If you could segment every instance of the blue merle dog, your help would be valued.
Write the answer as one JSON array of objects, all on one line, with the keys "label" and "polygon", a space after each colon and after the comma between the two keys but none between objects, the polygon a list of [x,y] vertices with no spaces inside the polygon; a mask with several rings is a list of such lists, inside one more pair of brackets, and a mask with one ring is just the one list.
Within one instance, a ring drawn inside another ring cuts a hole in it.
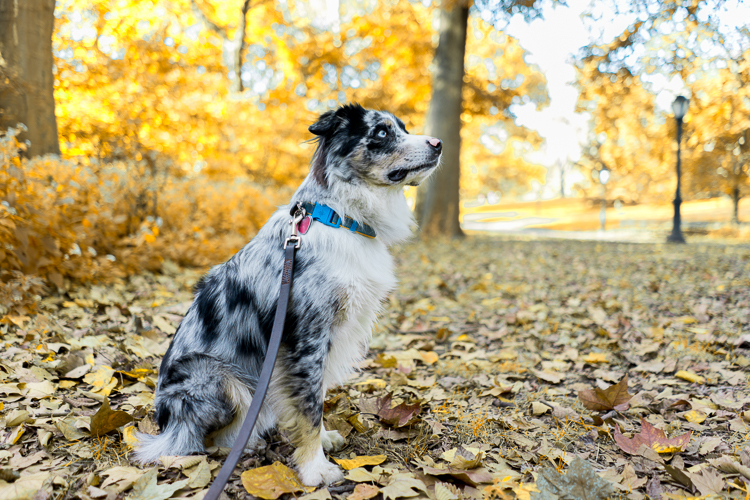
[{"label": "blue merle dog", "polygon": [[207,440],[218,446],[232,447],[247,412],[266,352],[278,298],[283,258],[283,243],[290,234],[290,209],[300,202],[322,204],[370,231],[370,235],[313,221],[303,239],[294,267],[294,283],[281,348],[265,404],[257,421],[249,447],[261,442],[260,435],[276,426],[287,434],[295,448],[293,458],[302,482],[307,485],[329,484],[344,478],[341,470],[326,459],[324,452],[344,445],[344,439],[335,431],[326,431],[322,425],[323,402],[327,389],[345,381],[366,355],[373,325],[385,299],[396,284],[389,247],[410,237],[415,224],[403,194],[404,185],[416,185],[433,173],[441,158],[441,141],[435,138],[408,134],[402,122],[390,113],[365,109],[358,105],[347,105],[324,114],[308,129],[318,137],[310,172],[292,198],[290,205],[279,209],[251,241],[227,262],[215,267],[197,284],[195,298],[161,363],[155,399],[155,416],[161,431],[159,435],[140,434],[135,459],[143,464],[153,462],[163,455],[182,455],[204,451]]}]

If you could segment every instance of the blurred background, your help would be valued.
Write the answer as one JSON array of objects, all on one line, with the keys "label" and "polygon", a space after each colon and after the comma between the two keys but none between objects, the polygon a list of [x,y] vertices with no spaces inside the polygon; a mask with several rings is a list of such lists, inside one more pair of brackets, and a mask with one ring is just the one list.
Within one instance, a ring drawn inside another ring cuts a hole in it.
[{"label": "blurred background", "polygon": [[0,265],[7,276],[34,275],[62,287],[67,280],[99,279],[167,265],[210,265],[224,260],[251,238],[277,205],[284,204],[306,174],[313,149],[307,127],[323,112],[350,101],[397,114],[412,133],[428,133],[445,139],[446,163],[432,184],[406,193],[426,234],[456,236],[467,230],[629,239],[663,238],[672,226],[678,144],[674,101],[679,95],[689,99],[681,126],[682,229],[687,233],[750,240],[748,195],[750,110],[750,7],[738,0],[568,0],[490,0],[460,1],[324,0],[0,0]]}]

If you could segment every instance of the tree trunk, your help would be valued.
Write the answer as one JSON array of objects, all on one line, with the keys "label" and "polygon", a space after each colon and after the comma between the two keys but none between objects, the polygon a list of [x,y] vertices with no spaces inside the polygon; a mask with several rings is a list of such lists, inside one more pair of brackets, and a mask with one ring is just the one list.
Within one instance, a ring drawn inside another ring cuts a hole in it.
[{"label": "tree trunk", "polygon": [[439,138],[443,141],[442,165],[434,175],[418,189],[415,212],[423,237],[443,235],[458,237],[463,235],[459,223],[460,140],[465,48],[469,8],[465,5],[455,4],[452,10],[441,10],[439,43],[435,56],[436,69],[433,79],[432,95],[426,122],[425,134]]},{"label": "tree trunk", "polygon": [[232,60],[234,73],[234,77],[232,78],[230,90],[234,92],[242,92],[244,88],[241,75],[242,70],[244,50],[246,46],[245,39],[247,19],[247,13],[250,7],[250,0],[244,0],[240,15],[237,29],[234,36]]},{"label": "tree trunk", "polygon": [[22,140],[29,140],[31,145],[25,154],[32,156],[54,153],[60,154],[53,90],[54,80],[53,69],[52,36],[54,24],[55,0],[0,0],[0,132],[23,122],[29,130],[18,137]]},{"label": "tree trunk", "polygon": [[741,198],[739,186],[735,185],[732,192],[733,209],[732,222],[734,224],[739,224],[739,202]]}]

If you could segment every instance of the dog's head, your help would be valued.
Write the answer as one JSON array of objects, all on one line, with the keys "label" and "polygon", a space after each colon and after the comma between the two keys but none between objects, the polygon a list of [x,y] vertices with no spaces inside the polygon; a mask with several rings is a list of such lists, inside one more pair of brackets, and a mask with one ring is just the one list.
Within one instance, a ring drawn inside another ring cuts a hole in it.
[{"label": "dog's head", "polygon": [[411,135],[406,131],[403,122],[390,113],[365,109],[359,105],[351,104],[322,114],[318,121],[309,127],[309,131],[317,136],[318,145],[311,168],[315,180],[323,187],[328,187],[329,183],[336,180],[352,183],[365,183],[376,186],[389,186],[418,185],[434,171],[441,157],[442,143],[439,139],[427,136]]}]

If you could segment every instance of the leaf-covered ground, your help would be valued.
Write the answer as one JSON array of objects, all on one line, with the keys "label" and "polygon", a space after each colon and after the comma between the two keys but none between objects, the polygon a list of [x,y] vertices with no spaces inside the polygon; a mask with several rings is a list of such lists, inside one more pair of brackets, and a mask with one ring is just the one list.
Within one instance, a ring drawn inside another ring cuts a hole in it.
[{"label": "leaf-covered ground", "polygon": [[[345,387],[329,392],[325,417],[328,429],[336,428],[347,437],[347,447],[331,455],[348,470],[346,482],[311,493],[300,489],[287,468],[292,449],[282,435],[268,436],[266,450],[245,458],[225,491],[230,498],[307,494],[319,499],[476,498],[747,498],[750,481],[750,248],[737,246],[699,245],[675,246],[515,240],[473,237],[462,241],[413,244],[396,251],[401,283],[374,334],[370,356],[359,373]],[[0,323],[0,498],[67,499],[71,498],[157,500],[173,497],[202,497],[226,450],[209,448],[209,456],[165,457],[157,468],[137,468],[127,460],[135,429],[157,432],[152,417],[153,393],[160,359],[191,299],[191,289],[201,272],[165,266],[167,272],[46,296],[33,308],[9,310]]]}]

